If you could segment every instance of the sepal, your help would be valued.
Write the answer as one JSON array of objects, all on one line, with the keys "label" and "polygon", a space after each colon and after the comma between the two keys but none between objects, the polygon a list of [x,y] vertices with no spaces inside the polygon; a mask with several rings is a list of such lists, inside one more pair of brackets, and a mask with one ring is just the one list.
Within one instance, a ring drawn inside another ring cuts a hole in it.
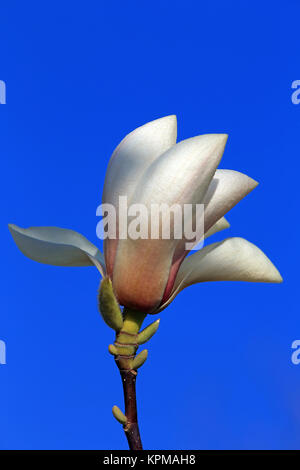
[{"label": "sepal", "polygon": [[121,410],[115,405],[112,409],[113,416],[114,416],[116,420],[124,426],[127,424],[127,418]]},{"label": "sepal", "polygon": [[116,346],[112,344],[111,343],[108,347],[108,349],[109,353],[115,356],[119,354],[118,353]]},{"label": "sepal", "polygon": [[123,324],[123,319],[121,311],[118,303],[113,291],[112,283],[109,277],[105,277],[102,281],[100,285],[99,296],[99,309],[103,319],[108,326],[116,331],[121,331]]},{"label": "sepal", "polygon": [[137,369],[142,366],[145,362],[148,356],[148,350],[144,349],[146,350],[141,351],[134,359],[132,364],[132,368],[136,370]]},{"label": "sepal", "polygon": [[159,326],[160,320],[160,318],[149,325],[138,334],[137,341],[138,344],[141,345],[148,341],[156,332]]}]

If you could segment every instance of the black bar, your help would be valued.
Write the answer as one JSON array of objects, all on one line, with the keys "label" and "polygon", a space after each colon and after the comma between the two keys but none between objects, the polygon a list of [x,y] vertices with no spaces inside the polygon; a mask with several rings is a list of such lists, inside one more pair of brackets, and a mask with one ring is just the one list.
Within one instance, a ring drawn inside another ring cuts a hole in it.
[{"label": "black bar", "polygon": [[84,468],[98,468],[101,466],[114,466],[118,465],[126,468],[149,467],[161,464],[166,465],[180,466],[185,465],[192,466],[201,465],[206,458],[223,457],[276,456],[294,456],[300,451],[296,450],[223,450],[219,451],[209,450],[163,450],[131,451],[109,450],[0,450],[0,460],[2,464],[5,461],[11,464],[16,463],[29,464],[31,465],[36,464],[41,468],[45,468],[41,465],[61,464],[65,464],[69,466],[73,463]]}]

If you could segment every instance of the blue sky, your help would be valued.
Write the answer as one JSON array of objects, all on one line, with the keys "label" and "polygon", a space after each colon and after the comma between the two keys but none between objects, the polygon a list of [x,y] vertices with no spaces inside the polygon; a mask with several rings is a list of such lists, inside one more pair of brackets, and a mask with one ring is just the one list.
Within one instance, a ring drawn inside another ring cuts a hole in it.
[{"label": "blue sky", "polygon": [[298,38],[300,6],[299,2],[219,1],[153,1],[17,2],[13,0],[2,4],[0,37],[1,49],[0,77],[7,85],[7,103],[0,106],[1,172],[1,243],[2,247],[0,337],[7,346],[7,365],[0,365],[0,394],[1,410],[0,449],[127,449],[127,444],[121,428],[110,413],[114,403],[123,408],[121,381],[107,347],[113,338],[112,332],[101,320],[95,302],[100,277],[94,268],[62,268],[38,264],[24,257],[15,245],[7,229],[9,221],[24,227],[35,225],[53,225],[77,230],[96,244],[96,208],[100,203],[106,167],[112,151],[126,134],[141,124],[168,114],[177,114],[179,140],[203,133],[229,133],[229,138],[221,167],[242,171],[260,182],[258,187],[227,215],[232,228],[214,237],[241,236],[258,245],[278,267],[284,279],[283,285],[235,283],[207,283],[188,288],[162,313],[160,329],[149,345],[149,357],[137,380],[140,423],[144,447],[150,449],[298,449],[300,440],[300,412],[299,403],[300,367],[291,363],[292,342],[300,338],[298,268],[299,264],[298,235],[299,186],[296,181],[299,168],[300,105],[291,103],[292,81],[300,79]]}]

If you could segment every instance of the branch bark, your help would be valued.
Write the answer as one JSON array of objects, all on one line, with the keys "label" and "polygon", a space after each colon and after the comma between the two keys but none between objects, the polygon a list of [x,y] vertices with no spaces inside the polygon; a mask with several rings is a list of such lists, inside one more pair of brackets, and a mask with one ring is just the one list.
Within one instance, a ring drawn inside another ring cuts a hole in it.
[{"label": "branch bark", "polygon": [[137,339],[139,330],[146,315],[147,314],[138,312],[125,308],[123,314],[123,327],[116,335],[116,339],[114,345],[116,353],[115,357],[115,361],[119,369],[121,375],[124,394],[125,410],[125,414],[127,421],[123,428],[128,441],[130,450],[142,450],[142,444],[139,430],[137,414],[136,391],[136,383],[137,371],[133,367],[133,360],[136,354],[138,347]]},{"label": "branch bark", "polygon": [[137,372],[133,370],[120,370],[122,381],[124,394],[125,408],[125,414],[127,418],[127,424],[123,427],[129,446],[130,450],[141,450],[143,449],[139,430],[137,413],[136,392],[136,382]]}]

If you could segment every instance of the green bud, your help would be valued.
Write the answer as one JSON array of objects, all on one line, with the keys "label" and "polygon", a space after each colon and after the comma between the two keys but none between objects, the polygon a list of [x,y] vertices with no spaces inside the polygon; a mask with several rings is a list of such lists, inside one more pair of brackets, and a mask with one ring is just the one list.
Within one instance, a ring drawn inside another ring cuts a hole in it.
[{"label": "green bud", "polygon": [[137,355],[134,359],[132,364],[132,368],[136,370],[137,369],[143,365],[147,358],[148,354],[148,350],[143,350],[142,352]]},{"label": "green bud", "polygon": [[116,355],[118,355],[118,352],[116,347],[114,346],[116,345],[110,344],[108,347],[108,349],[109,353],[115,356]]},{"label": "green bud", "polygon": [[127,418],[121,410],[115,405],[114,407],[113,405],[112,411],[113,415],[117,421],[121,423],[122,425],[126,425],[127,423]]},{"label": "green bud", "polygon": [[99,309],[104,321],[108,326],[116,331],[120,331],[123,325],[123,319],[121,311],[118,303],[113,291],[112,283],[109,277],[105,277],[102,281],[100,285],[99,298]]},{"label": "green bud", "polygon": [[149,325],[139,333],[137,338],[137,342],[139,345],[143,344],[149,340],[156,332],[159,326],[160,320],[158,319]]}]

